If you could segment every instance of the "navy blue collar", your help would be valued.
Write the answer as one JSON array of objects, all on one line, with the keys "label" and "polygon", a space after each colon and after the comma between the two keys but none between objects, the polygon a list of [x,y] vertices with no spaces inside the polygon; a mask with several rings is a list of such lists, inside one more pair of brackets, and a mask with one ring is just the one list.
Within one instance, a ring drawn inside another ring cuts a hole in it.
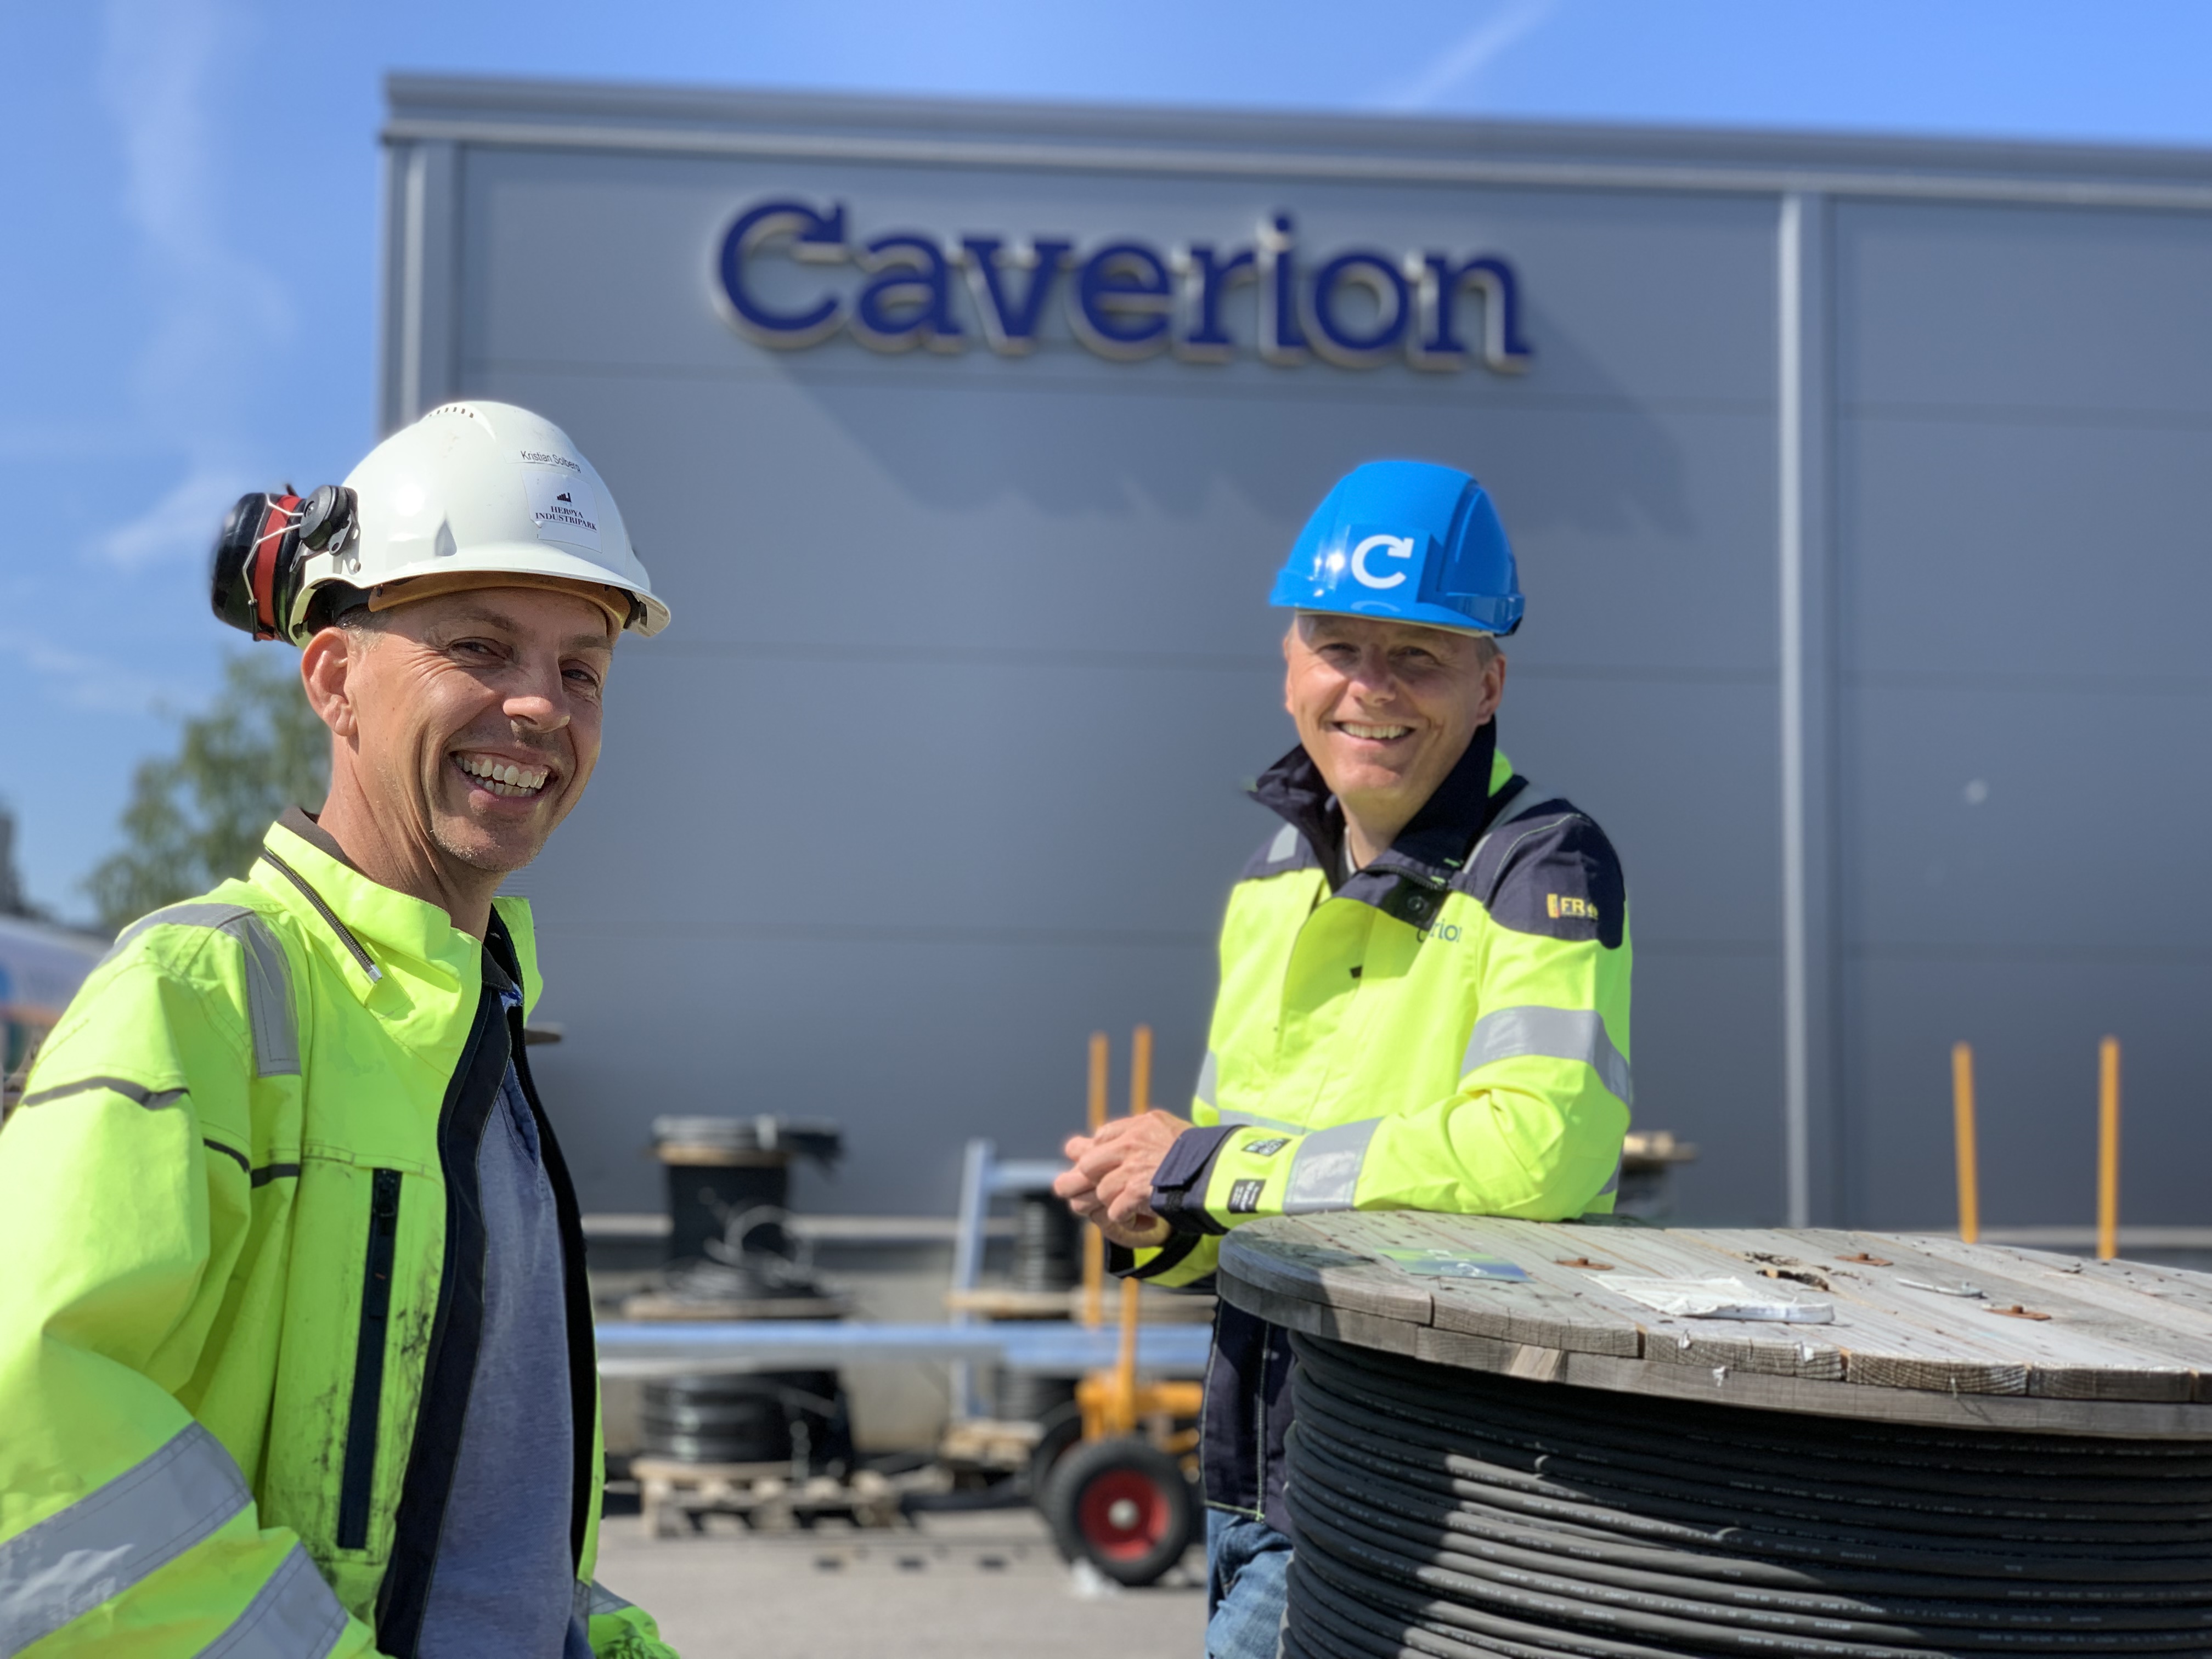
[{"label": "navy blue collar", "polygon": [[1261,775],[1249,793],[1298,830],[1316,857],[1332,889],[1395,914],[1405,907],[1408,921],[1433,912],[1433,903],[1413,907],[1391,900],[1405,883],[1431,890],[1443,889],[1459,872],[1494,808],[1489,784],[1498,746],[1495,719],[1477,730],[1462,757],[1386,852],[1347,882],[1344,877],[1344,823],[1341,810],[1303,744],[1297,747]]}]

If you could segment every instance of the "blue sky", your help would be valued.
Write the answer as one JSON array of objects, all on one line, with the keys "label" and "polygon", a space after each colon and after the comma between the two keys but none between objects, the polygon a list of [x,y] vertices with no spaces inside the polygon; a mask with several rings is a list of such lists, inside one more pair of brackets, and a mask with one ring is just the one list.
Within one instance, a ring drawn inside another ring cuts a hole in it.
[{"label": "blue sky", "polygon": [[0,488],[14,505],[0,541],[0,793],[18,813],[24,873],[34,898],[82,916],[81,877],[111,846],[133,765],[171,744],[175,715],[203,703],[232,641],[204,611],[202,560],[221,508],[245,488],[340,477],[371,441],[380,76],[395,68],[783,88],[1954,134],[2212,146],[2212,4],[2040,0],[1396,0],[1386,9],[1288,0],[1123,0],[1114,7],[950,0],[923,7],[873,0],[797,6],[380,0],[376,5],[252,0],[121,0],[67,5],[0,1]]}]

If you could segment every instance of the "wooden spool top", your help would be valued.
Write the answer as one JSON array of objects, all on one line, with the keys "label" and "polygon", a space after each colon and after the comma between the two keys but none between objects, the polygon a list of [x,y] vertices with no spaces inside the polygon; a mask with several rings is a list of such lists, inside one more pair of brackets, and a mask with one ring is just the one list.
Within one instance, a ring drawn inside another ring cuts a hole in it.
[{"label": "wooden spool top", "polygon": [[[1858,1419],[2043,1432],[2212,1439],[2212,1275],[1922,1236],[1823,1231],[1715,1231],[1530,1222],[1420,1212],[1372,1212],[1280,1218],[1240,1226],[1223,1240],[1218,1292],[1224,1300],[1285,1328],[1437,1363],[1583,1387]],[[1651,1282],[1733,1280],[1755,1300],[1790,1301],[1827,1322],[1680,1316],[1650,1305],[1668,1293]],[[1486,1276],[1485,1260],[1508,1264],[1526,1278]]]}]

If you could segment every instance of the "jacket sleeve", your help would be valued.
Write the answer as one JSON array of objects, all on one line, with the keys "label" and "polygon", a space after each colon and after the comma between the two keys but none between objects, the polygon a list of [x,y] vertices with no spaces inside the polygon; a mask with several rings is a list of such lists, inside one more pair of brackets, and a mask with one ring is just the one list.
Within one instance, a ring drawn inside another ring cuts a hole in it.
[{"label": "jacket sleeve", "polygon": [[[656,1622],[644,1611],[597,1582],[591,1575],[597,1565],[603,1510],[600,1504],[592,1504],[576,1590],[578,1613],[583,1622],[586,1637],[595,1659],[679,1659],[674,1650],[661,1641]],[[603,1426],[594,1425],[593,1468],[604,1468],[605,1451]]]},{"label": "jacket sleeve", "polygon": [[241,942],[214,932],[169,931],[188,939],[157,962],[143,945],[94,975],[52,1036],[0,1139],[0,1653],[36,1645],[40,1659],[102,1653],[314,1659],[374,1651],[372,1632],[346,1613],[291,1531],[264,1526],[234,1453],[185,1407],[246,1235],[248,1184],[242,1164],[252,1060],[241,998]]},{"label": "jacket sleeve", "polygon": [[594,1582],[588,1586],[587,1636],[595,1659],[678,1659],[675,1650],[661,1641],[656,1622],[645,1612]]},{"label": "jacket sleeve", "polygon": [[1624,887],[1612,849],[1595,824],[1575,813],[1531,834],[1486,889],[1490,917],[1474,998],[1476,1017],[1451,1094],[1406,1110],[1301,1133],[1262,1127],[1194,1128],[1179,1138],[1155,1182],[1152,1206],[1182,1231],[1209,1234],[1261,1217],[1344,1210],[1414,1209],[1553,1220],[1612,1210],[1632,1095],[1628,1056],[1631,962]]},{"label": "jacket sleeve", "polygon": [[1107,1249],[1107,1269],[1117,1277],[1137,1279],[1170,1290],[1208,1291],[1218,1261],[1218,1237],[1177,1230],[1164,1246],[1132,1250],[1109,1243]]}]

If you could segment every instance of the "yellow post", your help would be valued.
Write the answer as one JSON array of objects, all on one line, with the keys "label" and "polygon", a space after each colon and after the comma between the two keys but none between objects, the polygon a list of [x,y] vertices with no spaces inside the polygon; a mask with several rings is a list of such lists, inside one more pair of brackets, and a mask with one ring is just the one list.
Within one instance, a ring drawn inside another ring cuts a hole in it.
[{"label": "yellow post", "polygon": [[[1084,1245],[1082,1322],[1087,1328],[1097,1328],[1103,1321],[1104,1239],[1095,1225],[1083,1229]],[[1094,1033],[1090,1039],[1087,1119],[1091,1133],[1095,1135],[1106,1121],[1109,1103],[1109,1044],[1106,1033]]]},{"label": "yellow post", "polygon": [[2100,1261],[2117,1258],[2119,1195],[2120,1045],[2116,1038],[2108,1036],[2101,1041],[2100,1054],[2100,1143],[2098,1239],[2097,1254]]},{"label": "yellow post", "polygon": [[1956,1042],[1952,1053],[1960,1237],[1965,1243],[1975,1243],[1978,1238],[1978,1208],[1972,1051],[1970,1044]]}]

